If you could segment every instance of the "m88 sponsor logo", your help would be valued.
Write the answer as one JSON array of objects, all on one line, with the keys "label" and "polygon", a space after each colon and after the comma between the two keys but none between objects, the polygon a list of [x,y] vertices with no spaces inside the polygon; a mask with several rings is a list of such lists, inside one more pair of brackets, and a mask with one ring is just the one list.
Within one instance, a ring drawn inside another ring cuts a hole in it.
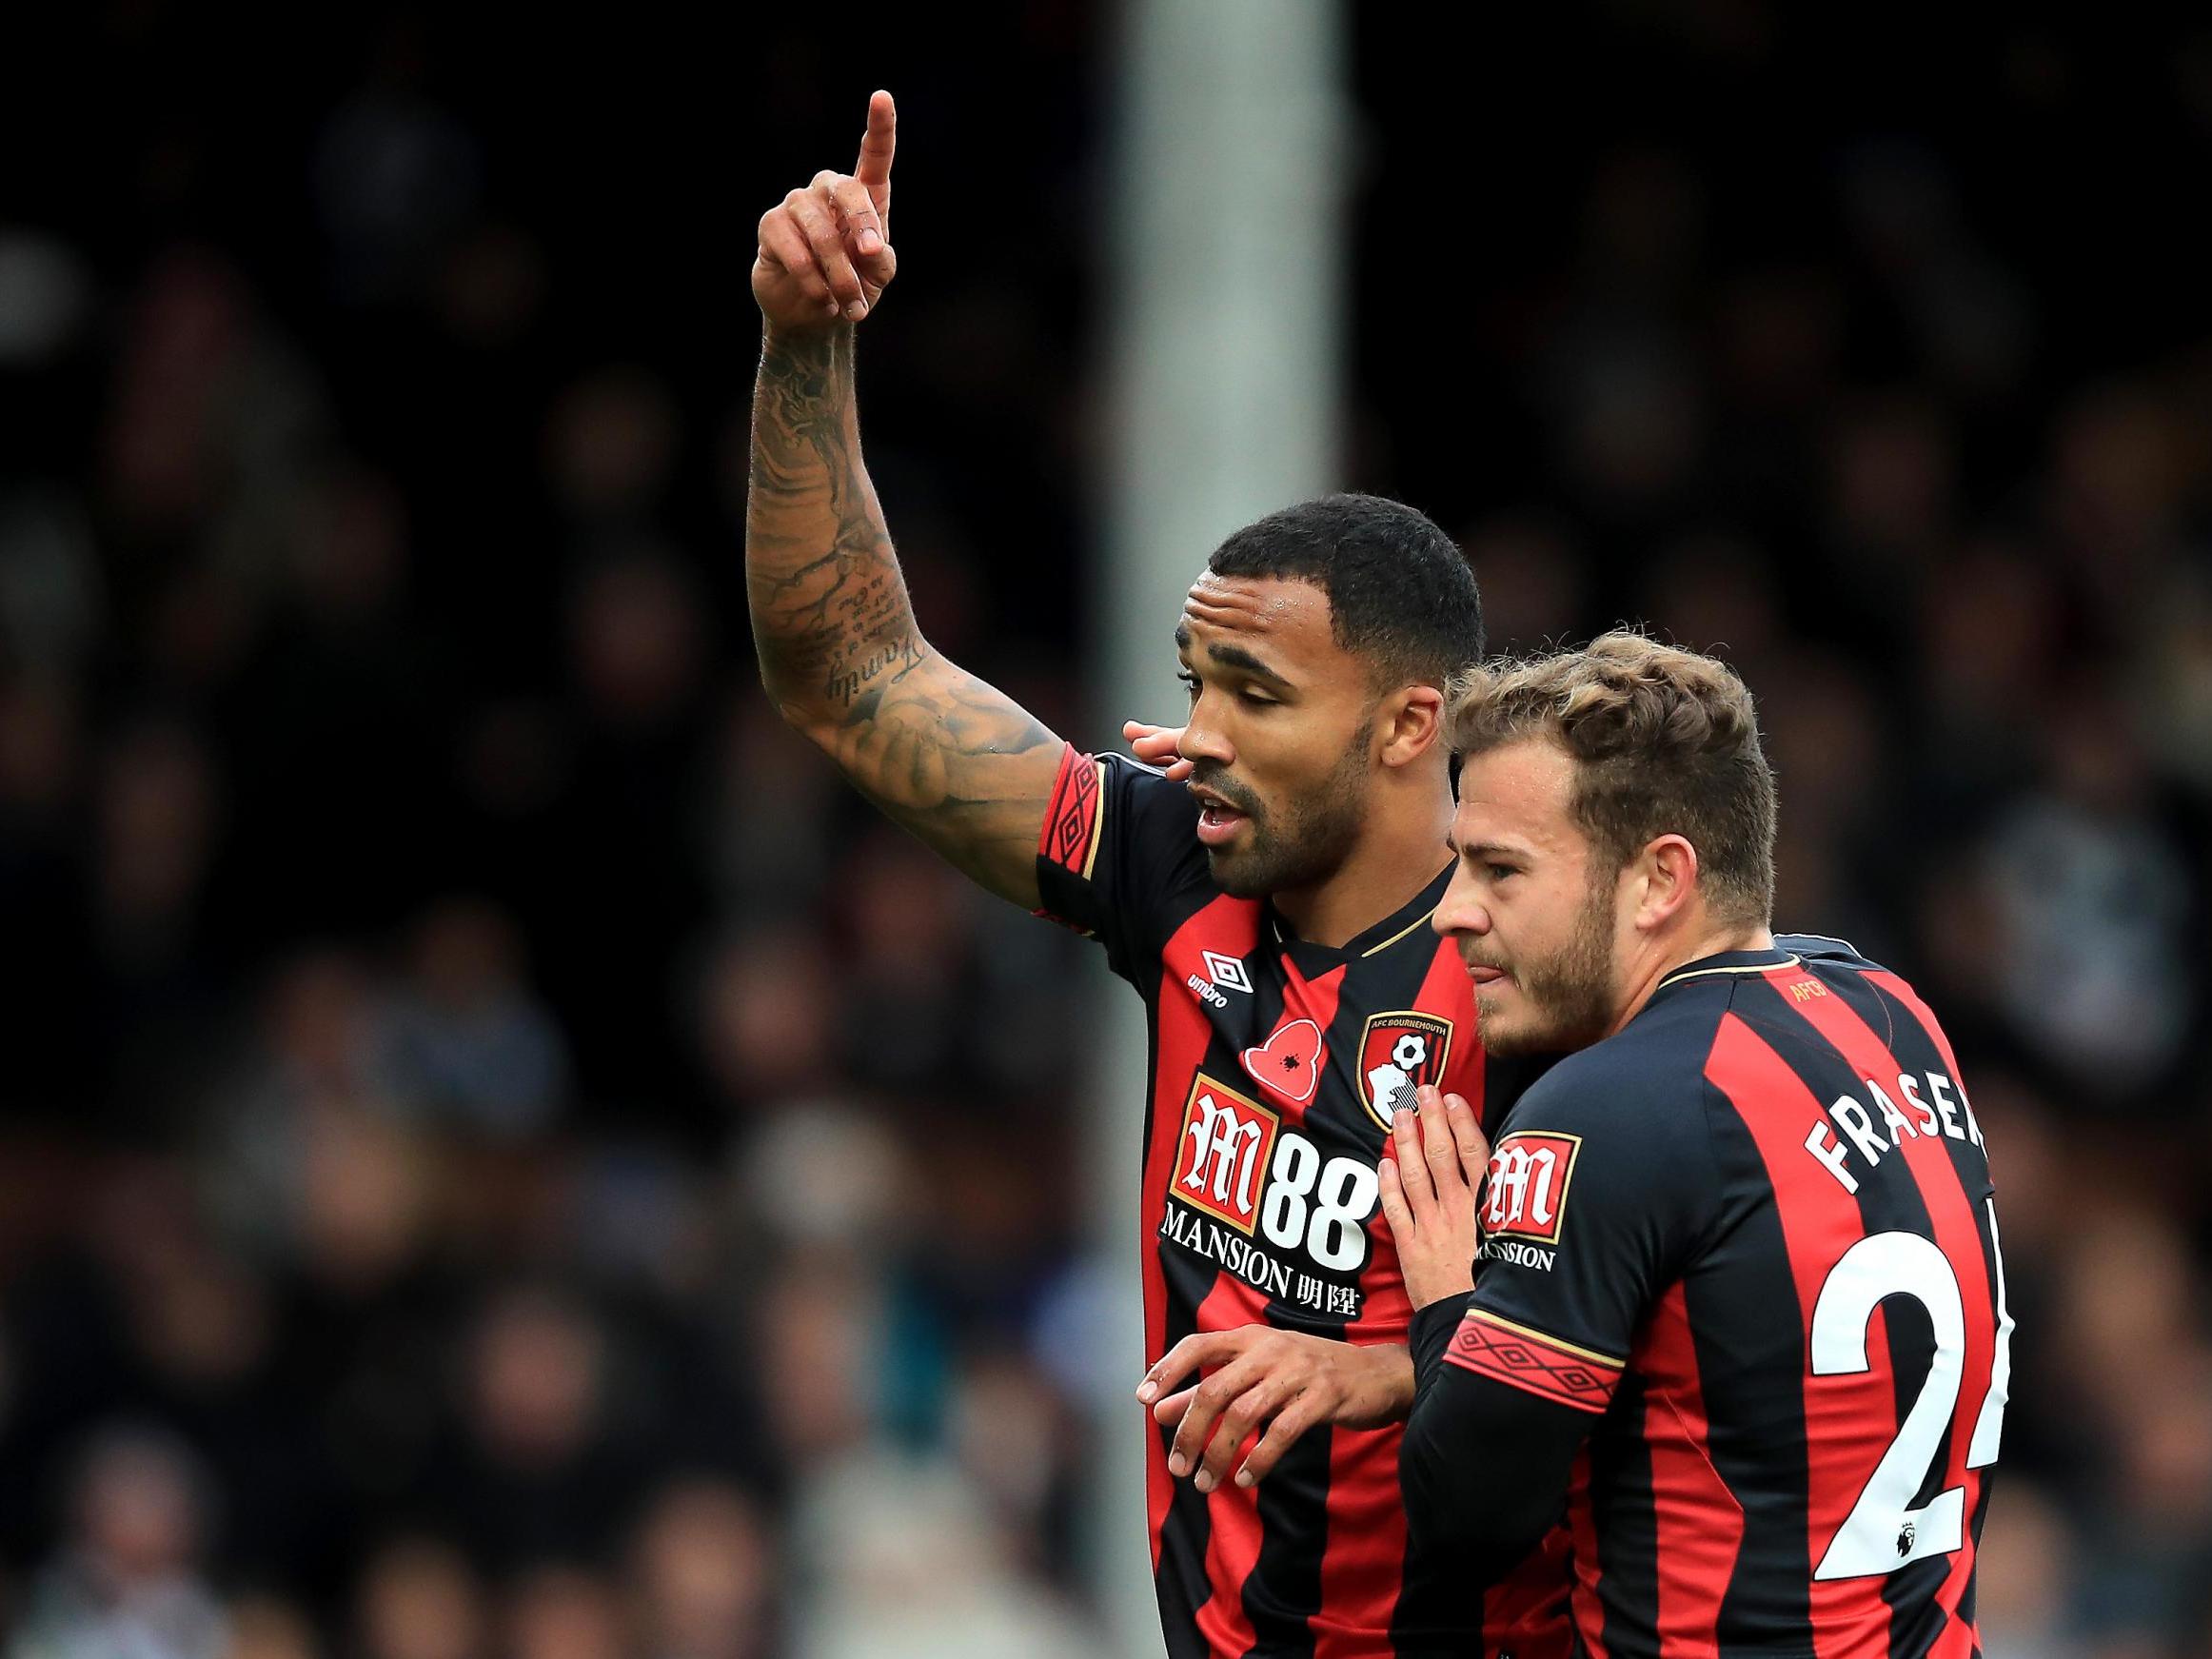
[{"label": "m88 sponsor logo", "polygon": [[1480,1258],[1550,1272],[1553,1268],[1575,1161],[1581,1142],[1578,1136],[1540,1132],[1513,1132],[1503,1136],[1492,1150],[1480,1215]]},{"label": "m88 sponsor logo", "polygon": [[1503,1136],[1491,1151],[1481,1225],[1485,1234],[1511,1234],[1550,1244],[1557,1244],[1581,1137],[1573,1135],[1538,1132],[1513,1132]]},{"label": "m88 sponsor logo", "polygon": [[1327,1278],[1355,1278],[1369,1259],[1368,1223],[1375,1207],[1379,1183],[1373,1164],[1353,1156],[1326,1156],[1312,1139],[1249,1095],[1199,1073],[1186,1101],[1161,1234],[1214,1260],[1271,1295],[1327,1313],[1358,1314],[1357,1288]]}]

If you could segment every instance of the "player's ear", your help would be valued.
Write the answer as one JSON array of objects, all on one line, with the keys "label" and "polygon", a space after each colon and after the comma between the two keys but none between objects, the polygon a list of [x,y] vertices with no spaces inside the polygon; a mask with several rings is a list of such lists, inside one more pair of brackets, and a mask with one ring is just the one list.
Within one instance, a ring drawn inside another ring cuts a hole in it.
[{"label": "player's ear", "polygon": [[1640,930],[1649,931],[1665,925],[1695,901],[1699,891],[1699,862],[1694,845],[1680,834],[1668,834],[1653,839],[1638,856],[1635,868],[1640,890],[1633,922]]},{"label": "player's ear", "polygon": [[1404,686],[1384,699],[1376,711],[1376,729],[1381,747],[1380,757],[1384,765],[1406,766],[1436,746],[1442,735],[1443,697],[1436,688],[1424,685]]}]

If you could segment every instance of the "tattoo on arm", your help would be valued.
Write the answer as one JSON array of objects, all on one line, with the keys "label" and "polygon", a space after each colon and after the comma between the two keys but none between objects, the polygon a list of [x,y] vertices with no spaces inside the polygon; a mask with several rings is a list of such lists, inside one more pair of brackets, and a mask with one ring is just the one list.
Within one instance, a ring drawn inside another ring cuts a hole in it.
[{"label": "tattoo on arm", "polygon": [[885,810],[983,885],[1033,907],[1038,902],[1033,854],[1061,752],[1057,739],[1011,700],[937,655],[919,634],[877,495],[861,463],[854,378],[854,330],[847,326],[789,338],[769,336],[756,384],[745,570],[754,633],[764,681],[786,718],[830,753],[853,782]]},{"label": "tattoo on arm", "polygon": [[812,719],[820,711],[844,712],[917,645],[912,614],[873,488],[860,465],[853,389],[853,333],[848,328],[789,339],[771,338],[761,363],[756,388],[747,534],[747,580],[763,675],[779,702]]}]

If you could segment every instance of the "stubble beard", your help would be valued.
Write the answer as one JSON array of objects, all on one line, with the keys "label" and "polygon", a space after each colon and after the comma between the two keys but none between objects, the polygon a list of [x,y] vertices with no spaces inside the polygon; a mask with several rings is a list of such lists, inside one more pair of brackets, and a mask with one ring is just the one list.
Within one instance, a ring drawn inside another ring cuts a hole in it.
[{"label": "stubble beard", "polygon": [[1286,810],[1279,828],[1257,801],[1248,802],[1249,846],[1242,849],[1208,849],[1210,874],[1226,894],[1238,899],[1256,899],[1314,887],[1339,871],[1357,842],[1367,804],[1363,785],[1368,761],[1362,727],[1359,739],[1347,748],[1331,773],[1304,800]]},{"label": "stubble beard", "polygon": [[1612,882],[1593,880],[1567,943],[1548,957],[1515,962],[1510,972],[1519,994],[1519,1024],[1511,1022],[1494,997],[1476,984],[1477,1035],[1487,1052],[1502,1057],[1572,1052],[1602,1038],[1611,1022],[1613,997]]}]

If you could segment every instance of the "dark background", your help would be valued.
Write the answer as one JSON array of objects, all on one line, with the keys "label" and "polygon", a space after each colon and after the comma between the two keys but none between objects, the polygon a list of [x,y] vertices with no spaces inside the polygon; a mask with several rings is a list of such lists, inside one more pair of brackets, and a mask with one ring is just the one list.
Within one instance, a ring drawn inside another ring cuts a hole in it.
[{"label": "dark background", "polygon": [[[701,23],[643,7],[581,20],[359,7],[281,17],[139,3],[10,19],[0,152],[0,1615],[23,1653],[262,1659],[734,1659],[771,1652],[1080,1651],[1094,1637],[1078,1511],[1091,1394],[1120,1390],[1083,1255],[1076,943],[977,897],[864,811],[759,695],[739,583],[753,222],[788,188],[852,158],[869,89],[899,94],[899,286],[861,345],[868,450],[931,638],[1090,745],[1135,711],[1102,708],[1081,671],[1098,525],[1116,13],[1043,4]],[[1731,659],[1758,691],[1784,800],[1780,926],[1845,935],[1911,975],[1949,1024],[1992,1145],[2020,1337],[1981,1597],[1989,1654],[2202,1654],[2212,1636],[2212,1351],[2206,1348],[2206,834],[2212,781],[2212,345],[2201,211],[2212,137],[2212,30],[2097,12],[1983,21],[1720,1],[1477,12],[1366,6],[1347,14],[1353,147],[1345,484],[1412,500],[1464,539],[1504,647],[1575,638],[1626,618]],[[1232,194],[1240,158],[1194,156]]]}]

